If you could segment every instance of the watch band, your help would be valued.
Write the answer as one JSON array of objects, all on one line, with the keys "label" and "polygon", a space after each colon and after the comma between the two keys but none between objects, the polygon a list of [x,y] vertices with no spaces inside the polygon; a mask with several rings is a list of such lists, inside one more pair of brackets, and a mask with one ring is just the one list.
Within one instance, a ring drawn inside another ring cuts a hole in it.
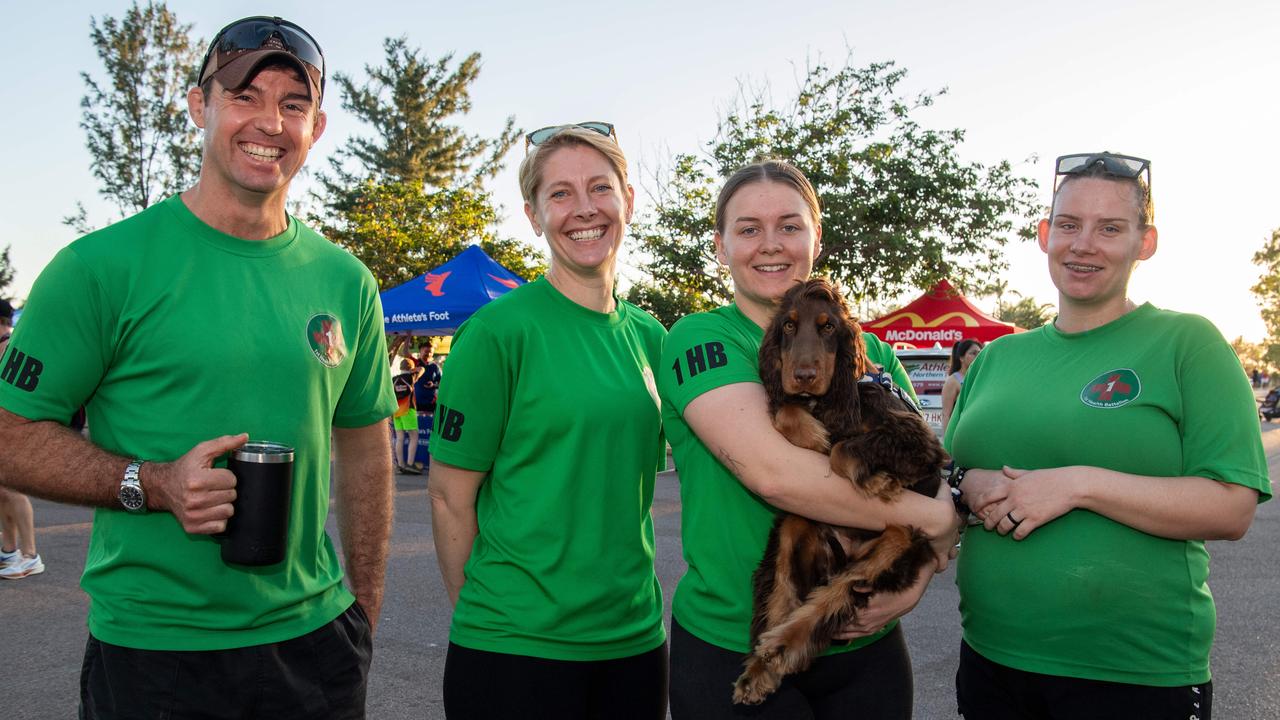
[{"label": "watch band", "polygon": [[954,464],[952,470],[948,478],[947,482],[950,488],[952,499],[957,511],[963,515],[968,515],[971,511],[962,499],[962,493],[960,486],[969,469]]},{"label": "watch band", "polygon": [[131,513],[146,513],[146,507],[145,494],[140,481],[140,469],[145,461],[135,460],[127,464],[118,493],[118,498],[122,506]]}]

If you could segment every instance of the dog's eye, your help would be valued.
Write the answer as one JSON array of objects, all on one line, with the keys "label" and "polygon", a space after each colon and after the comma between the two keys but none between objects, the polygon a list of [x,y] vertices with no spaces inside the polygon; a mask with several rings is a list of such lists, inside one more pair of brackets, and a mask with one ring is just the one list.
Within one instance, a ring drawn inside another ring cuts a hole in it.
[{"label": "dog's eye", "polygon": [[834,323],[827,321],[822,327],[822,331],[829,333],[834,331],[835,327]]},{"label": "dog's eye", "polygon": [[793,321],[789,320],[785,320],[782,325],[783,330],[787,332],[794,332],[796,325]]}]

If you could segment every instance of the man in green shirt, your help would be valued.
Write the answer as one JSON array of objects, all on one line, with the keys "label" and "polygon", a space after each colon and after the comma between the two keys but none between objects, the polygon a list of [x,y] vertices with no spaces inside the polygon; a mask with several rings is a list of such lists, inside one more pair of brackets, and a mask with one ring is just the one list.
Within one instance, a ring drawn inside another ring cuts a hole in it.
[{"label": "man in green shirt", "polygon": [[[288,185],[323,131],[324,59],[313,37],[280,17],[237,20],[217,34],[187,100],[192,119],[204,130],[203,160],[197,184],[137,215],[74,242],[57,255],[34,285],[22,323],[0,363],[0,455],[5,484],[48,499],[97,507],[82,585],[91,598],[88,642],[81,678],[81,718],[208,716],[291,718],[362,718],[372,634],[380,610],[390,522],[392,480],[385,422],[393,410],[376,282],[359,262],[286,214]],[[225,564],[215,539],[232,514],[237,481],[221,460],[251,437],[295,447],[285,561],[257,568]],[[331,437],[337,514],[350,590],[324,525],[329,506]],[[94,436],[91,444],[62,425],[85,402]]]}]

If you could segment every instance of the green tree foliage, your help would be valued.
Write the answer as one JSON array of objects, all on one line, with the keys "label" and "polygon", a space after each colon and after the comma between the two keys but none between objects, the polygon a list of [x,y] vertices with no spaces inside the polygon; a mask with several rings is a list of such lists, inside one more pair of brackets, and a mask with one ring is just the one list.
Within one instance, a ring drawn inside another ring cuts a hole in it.
[{"label": "green tree foliage", "polygon": [[727,274],[714,260],[712,237],[715,194],[722,180],[739,167],[760,158],[785,158],[805,172],[818,190],[823,209],[823,250],[816,269],[840,281],[855,301],[897,295],[916,288],[927,288],[946,276],[962,287],[980,284],[1006,267],[1001,250],[1010,237],[1033,237],[1035,183],[1015,174],[1007,160],[989,166],[961,161],[956,153],[965,131],[925,129],[912,116],[933,103],[941,92],[905,98],[898,89],[907,72],[888,62],[855,67],[849,57],[841,68],[809,67],[794,97],[776,107],[764,92],[742,95],[721,122],[704,155],[680,154],[673,159],[668,176],[657,178],[656,207],[631,233],[649,259],[644,267],[652,279],[634,286],[629,297],[642,302],[659,294],[667,296],[666,307],[694,299],[683,311],[726,302],[731,292]]},{"label": "green tree foliage", "polygon": [[322,224],[319,229],[325,236],[347,248],[369,268],[384,289],[400,284],[451,259],[472,243],[477,243],[495,260],[522,277],[530,279],[545,270],[540,264],[526,256],[526,248],[513,240],[499,239],[493,233],[495,219],[493,207],[487,195],[469,187],[426,193],[415,183],[393,181],[381,183],[368,180],[349,194],[350,207],[331,224]]},{"label": "green tree foliage", "polygon": [[1253,263],[1261,267],[1262,271],[1259,282],[1250,289],[1257,299],[1261,315],[1268,331],[1266,360],[1271,367],[1280,367],[1280,229],[1276,229],[1258,252],[1253,257]]},{"label": "green tree foliage", "polygon": [[463,132],[453,121],[471,110],[470,87],[480,72],[480,54],[471,54],[452,69],[452,54],[432,62],[420,49],[409,48],[406,38],[384,40],[385,66],[365,66],[368,79],[361,84],[348,75],[336,74],[333,79],[343,98],[343,107],[372,128],[373,137],[351,137],[331,160],[330,172],[320,176],[322,212],[312,218],[326,234],[365,262],[383,288],[394,286],[443,263],[474,242],[513,272],[530,279],[546,269],[540,255],[516,241],[495,236],[497,210],[480,185],[501,169],[503,158],[520,134],[510,117],[498,137],[484,138]]},{"label": "green tree foliage", "polygon": [[[333,80],[343,96],[343,108],[373,128],[375,137],[352,137],[331,161],[333,176],[327,179],[327,190],[340,192],[352,186],[352,180],[370,176],[380,181],[391,180],[420,182],[428,189],[439,189],[462,185],[476,185],[500,171],[504,157],[521,133],[514,126],[514,117],[509,117],[501,133],[493,139],[467,134],[450,120],[471,111],[470,86],[479,78],[481,54],[473,53],[451,70],[452,53],[432,62],[420,49],[409,49],[406,37],[384,39],[386,66],[364,66],[369,80],[359,85],[350,75],[335,74]],[[346,169],[352,160],[360,168],[355,174]]]},{"label": "green tree foliage", "polygon": [[[102,79],[82,71],[86,92],[81,101],[82,123],[91,160],[90,169],[99,182],[99,193],[113,202],[123,215],[131,215],[190,185],[197,175],[201,153],[197,130],[187,116],[185,95],[194,82],[201,51],[190,41],[191,24],[181,24],[163,2],[150,2],[140,6],[136,0],[120,19],[107,16],[90,20],[90,36],[100,61]],[[82,205],[63,221],[82,231],[90,228]]]},{"label": "green tree foliage", "polygon": [[11,245],[7,245],[0,254],[0,297],[6,297],[5,291],[12,283],[16,274],[10,258]]},{"label": "green tree foliage", "polygon": [[996,315],[997,319],[1014,324],[1021,328],[1029,330],[1044,326],[1055,314],[1055,306],[1051,304],[1041,304],[1031,297],[1023,296],[1014,290],[1013,294],[1018,296],[1018,300],[1014,302],[998,301]]},{"label": "green tree foliage", "polygon": [[1229,343],[1237,355],[1245,372],[1250,375],[1254,369],[1271,374],[1280,369],[1280,365],[1269,362],[1268,357],[1269,344],[1265,342],[1257,343],[1246,341],[1241,335]]}]

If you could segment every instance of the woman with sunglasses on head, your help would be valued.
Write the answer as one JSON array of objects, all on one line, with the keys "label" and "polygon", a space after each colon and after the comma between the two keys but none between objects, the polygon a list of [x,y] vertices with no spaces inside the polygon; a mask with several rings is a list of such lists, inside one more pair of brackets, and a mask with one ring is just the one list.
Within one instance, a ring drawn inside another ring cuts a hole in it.
[{"label": "woman with sunglasses on head", "polygon": [[964,636],[956,688],[961,711],[968,720],[1055,718],[1209,720],[1212,706],[1209,660],[1215,618],[1204,540],[1242,538],[1270,488],[1253,398],[1237,358],[1216,328],[1204,318],[1137,304],[1128,297],[1128,281],[1136,265],[1157,251],[1147,160],[1101,153],[1059,157],[1050,217],[1039,222],[1038,233],[1060,301],[1053,324],[997,340],[984,349],[967,376],[945,441],[956,462],[952,482],[984,525],[966,536],[957,569]]},{"label": "woman with sunglasses on head", "polygon": [[982,344],[979,340],[972,338],[965,338],[952,347],[949,371],[942,388],[942,427],[944,432],[949,423],[957,399],[964,382],[965,376],[973,362],[977,357],[982,348]]},{"label": "woman with sunglasses on head", "polygon": [[656,474],[666,460],[654,374],[665,331],[655,318],[614,295],[617,254],[633,211],[634,192],[611,124],[585,123],[531,132],[519,175],[525,212],[536,235],[545,236],[552,256],[546,275],[483,306],[458,330],[437,399],[429,486],[438,561],[454,610],[444,677],[444,703],[448,718],[664,718],[666,708],[666,649],[661,590],[654,571],[654,533],[650,513]]},{"label": "woman with sunglasses on head", "polygon": [[[912,706],[912,672],[903,633],[896,620],[917,604],[936,568],[925,568],[910,591],[874,597],[855,623],[835,634],[836,643],[807,670],[784,678],[780,687],[759,706],[733,704],[733,688],[749,648],[753,604],[752,575],[761,560],[776,513],[785,511],[833,524],[881,531],[888,524],[916,526],[935,539],[939,569],[946,567],[959,520],[949,497],[929,498],[907,491],[890,504],[866,496],[831,471],[829,457],[791,444],[773,427],[757,360],[765,329],[785,291],[809,276],[821,249],[821,215],[817,195],[804,174],[782,161],[763,161],[741,168],[726,181],[717,200],[714,241],[717,257],[731,272],[734,302],[726,307],[686,317],[674,325],[664,347],[659,380],[665,426],[681,480],[683,553],[689,567],[677,588],[673,604],[671,706],[673,720],[714,720],[718,718],[910,718]],[[865,333],[868,356],[909,393],[910,381],[888,345]]]}]

